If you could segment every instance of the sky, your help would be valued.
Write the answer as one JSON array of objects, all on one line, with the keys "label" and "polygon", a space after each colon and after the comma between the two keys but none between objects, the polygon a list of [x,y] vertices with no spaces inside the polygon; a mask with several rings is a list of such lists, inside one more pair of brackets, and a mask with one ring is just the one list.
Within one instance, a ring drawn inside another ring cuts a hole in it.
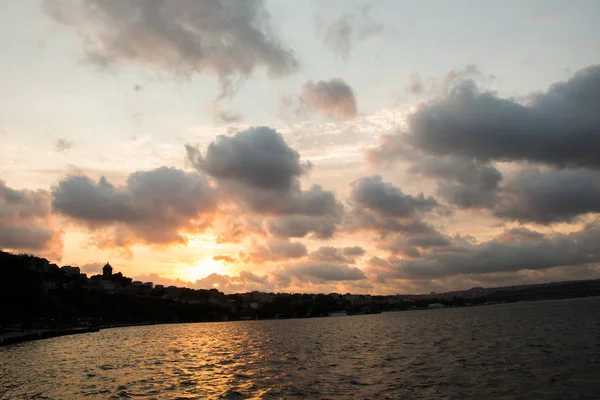
[{"label": "sky", "polygon": [[600,277],[600,34],[598,1],[360,1],[111,0],[28,0],[0,3],[0,249],[31,253],[94,275],[106,261],[127,276],[159,284],[218,289],[227,293],[246,291],[389,294],[456,290],[479,286],[513,285]]}]

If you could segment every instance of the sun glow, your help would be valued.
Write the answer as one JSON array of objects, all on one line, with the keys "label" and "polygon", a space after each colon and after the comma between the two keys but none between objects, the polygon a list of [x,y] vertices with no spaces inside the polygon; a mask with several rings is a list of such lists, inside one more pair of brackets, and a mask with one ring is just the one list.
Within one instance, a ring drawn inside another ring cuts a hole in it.
[{"label": "sun glow", "polygon": [[214,273],[219,274],[227,274],[226,268],[223,262],[214,260],[210,257],[206,257],[206,258],[198,260],[196,264],[185,267],[182,273],[184,279],[193,282],[202,279]]}]

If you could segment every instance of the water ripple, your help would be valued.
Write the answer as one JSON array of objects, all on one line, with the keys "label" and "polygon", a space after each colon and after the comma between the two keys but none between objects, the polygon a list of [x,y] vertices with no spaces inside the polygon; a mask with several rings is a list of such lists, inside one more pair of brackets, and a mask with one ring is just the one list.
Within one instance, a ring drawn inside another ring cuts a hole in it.
[{"label": "water ripple", "polygon": [[598,369],[600,362],[600,299],[579,299],[457,309],[392,313],[357,317],[146,326],[103,330],[99,332],[14,345],[0,349],[0,399],[136,399],[200,399],[480,399],[484,398],[511,399],[598,399]]}]

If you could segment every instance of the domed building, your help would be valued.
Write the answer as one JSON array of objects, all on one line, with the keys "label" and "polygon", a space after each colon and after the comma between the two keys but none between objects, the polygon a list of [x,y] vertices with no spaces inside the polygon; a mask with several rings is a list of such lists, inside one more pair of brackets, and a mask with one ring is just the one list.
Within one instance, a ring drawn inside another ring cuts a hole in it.
[{"label": "domed building", "polygon": [[102,275],[104,279],[109,278],[113,275],[112,274],[113,269],[111,265],[107,262],[105,266],[103,267],[102,272],[103,272]]}]

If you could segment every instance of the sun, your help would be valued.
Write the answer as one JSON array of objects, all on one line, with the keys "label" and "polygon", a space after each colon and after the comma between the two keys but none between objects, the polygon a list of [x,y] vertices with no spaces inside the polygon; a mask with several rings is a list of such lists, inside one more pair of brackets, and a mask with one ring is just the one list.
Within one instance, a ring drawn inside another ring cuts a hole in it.
[{"label": "sun", "polygon": [[183,277],[187,280],[193,282],[204,278],[214,273],[219,274],[226,274],[226,269],[222,261],[214,261],[211,257],[207,257],[199,260],[195,265],[190,265],[186,266],[183,272]]}]

